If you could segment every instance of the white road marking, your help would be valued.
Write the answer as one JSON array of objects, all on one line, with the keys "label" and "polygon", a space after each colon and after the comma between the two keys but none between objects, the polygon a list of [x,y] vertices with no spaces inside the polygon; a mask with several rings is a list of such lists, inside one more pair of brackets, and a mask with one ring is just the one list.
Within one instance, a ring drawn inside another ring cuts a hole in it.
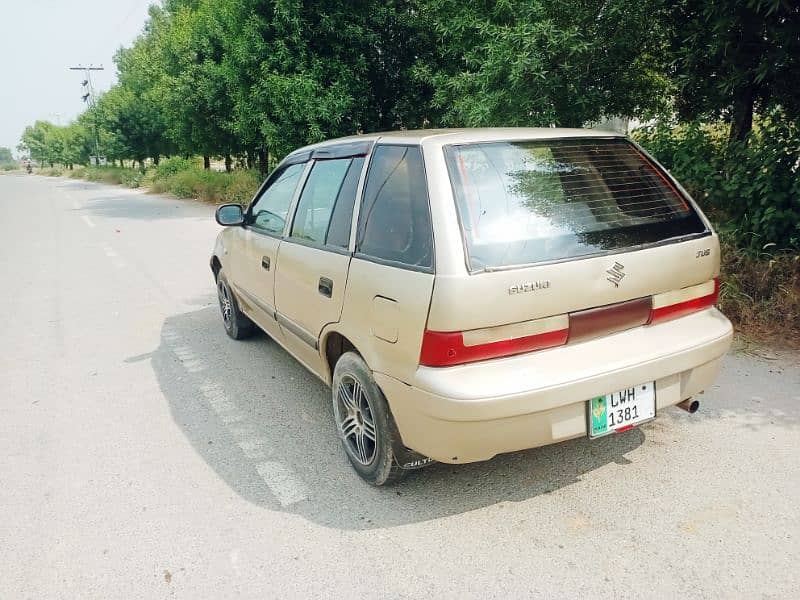
[{"label": "white road marking", "polygon": [[[223,422],[230,433],[235,439],[237,445],[248,459],[257,460],[265,458],[263,447],[267,445],[267,440],[254,434],[252,428],[247,425],[234,425],[245,419],[236,405],[229,399],[219,383],[206,379],[199,387],[201,393]],[[284,507],[307,499],[308,491],[304,484],[289,467],[280,462],[267,460],[256,464],[256,470],[277,500]],[[185,356],[189,360],[195,355],[187,346],[176,346],[173,350],[178,357]]]},{"label": "white road marking", "polygon": [[262,442],[256,439],[239,440],[237,444],[245,455],[247,457],[251,459],[260,459],[265,458],[265,453],[261,450]]},{"label": "white road marking", "polygon": [[298,480],[293,472],[285,464],[275,461],[265,461],[256,465],[256,469],[273,494],[281,505],[285,507],[302,501],[308,498],[308,493],[303,483]]},{"label": "white road marking", "polygon": [[96,226],[95,225],[91,219],[86,215],[82,215],[81,217],[84,221],[89,227],[93,228]]},{"label": "white road marking", "polygon": [[244,415],[237,413],[227,413],[220,415],[220,419],[227,425],[243,421],[244,419]]}]

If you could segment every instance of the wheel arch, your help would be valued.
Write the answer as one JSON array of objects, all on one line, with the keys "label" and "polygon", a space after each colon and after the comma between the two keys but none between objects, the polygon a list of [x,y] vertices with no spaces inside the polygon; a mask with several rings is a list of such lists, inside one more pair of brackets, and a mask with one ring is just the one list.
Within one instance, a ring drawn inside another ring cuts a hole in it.
[{"label": "wheel arch", "polygon": [[366,359],[351,340],[345,335],[337,330],[329,330],[324,333],[320,346],[327,369],[327,381],[332,384],[333,378],[333,372],[336,364],[341,356],[345,353],[351,351],[359,355],[366,364]]},{"label": "wheel arch", "polygon": [[221,271],[222,267],[221,261],[219,259],[216,255],[212,255],[210,262],[210,267],[212,271],[215,281],[218,279],[219,272]]}]

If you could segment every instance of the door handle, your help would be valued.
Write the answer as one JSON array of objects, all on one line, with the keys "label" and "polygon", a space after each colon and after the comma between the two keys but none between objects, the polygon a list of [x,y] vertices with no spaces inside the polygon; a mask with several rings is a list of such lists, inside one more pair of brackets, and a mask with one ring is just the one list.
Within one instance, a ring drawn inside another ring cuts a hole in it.
[{"label": "door handle", "polygon": [[332,297],[333,287],[333,282],[331,279],[324,277],[320,277],[318,285],[318,290],[321,295],[328,297]]},{"label": "door handle", "polygon": [[266,256],[263,256],[261,260],[261,264],[262,268],[268,271],[270,270],[270,263],[271,265],[270,257]]}]

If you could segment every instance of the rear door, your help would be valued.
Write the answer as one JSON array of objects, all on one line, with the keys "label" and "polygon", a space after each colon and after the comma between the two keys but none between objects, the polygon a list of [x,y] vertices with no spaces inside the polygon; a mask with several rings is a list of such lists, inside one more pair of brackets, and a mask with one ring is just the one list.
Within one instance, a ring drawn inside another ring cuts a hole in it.
[{"label": "rear door", "polygon": [[365,161],[364,155],[348,156],[349,152],[337,152],[327,148],[325,155],[334,158],[315,158],[299,198],[288,236],[281,244],[276,271],[275,294],[278,318],[286,343],[296,356],[315,372],[322,374],[322,361],[318,348],[318,339],[324,326],[340,320],[350,261],[349,243],[356,193]]},{"label": "rear door", "polygon": [[[444,147],[444,157],[460,221],[467,272],[462,276],[437,277],[428,328],[440,332],[465,331],[498,327],[496,332],[481,331],[469,337],[491,341],[514,339],[544,331],[560,331],[579,320],[581,338],[647,323],[652,301],[654,308],[661,297],[674,300],[677,290],[690,289],[707,296],[719,267],[719,244],[700,214],[663,171],[624,138],[585,138],[475,143]],[[632,301],[610,312],[585,314],[581,311]],[[531,322],[555,317],[553,322]]]}]

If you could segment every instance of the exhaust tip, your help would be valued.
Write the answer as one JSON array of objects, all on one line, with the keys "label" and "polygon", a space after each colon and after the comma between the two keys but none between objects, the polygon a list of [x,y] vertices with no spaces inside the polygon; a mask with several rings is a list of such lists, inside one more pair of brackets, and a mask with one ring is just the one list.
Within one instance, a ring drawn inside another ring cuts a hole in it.
[{"label": "exhaust tip", "polygon": [[699,401],[695,399],[689,398],[677,404],[678,407],[686,411],[691,414],[697,413],[700,405]]}]

